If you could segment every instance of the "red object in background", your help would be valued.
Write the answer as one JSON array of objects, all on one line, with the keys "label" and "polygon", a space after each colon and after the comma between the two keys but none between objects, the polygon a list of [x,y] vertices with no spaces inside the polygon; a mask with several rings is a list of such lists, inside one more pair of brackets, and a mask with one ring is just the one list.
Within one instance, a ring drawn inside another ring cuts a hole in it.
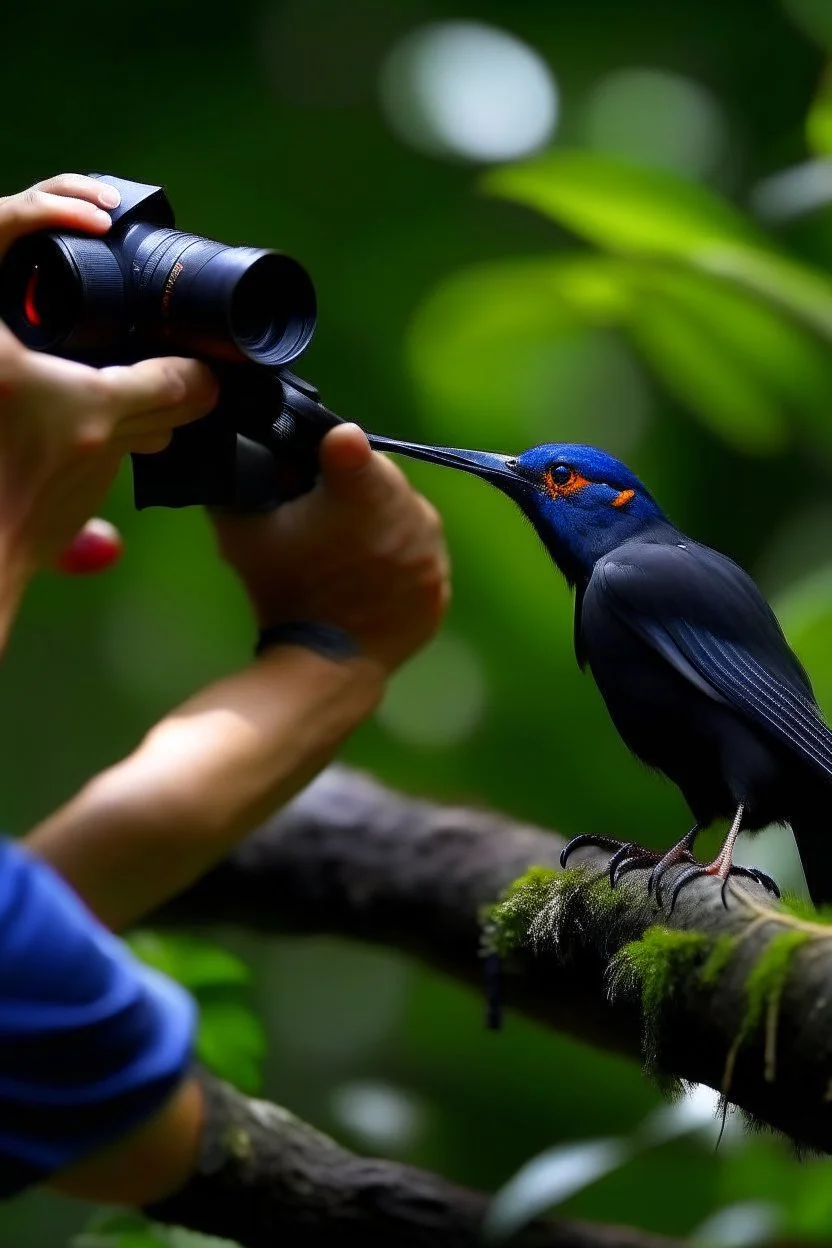
[{"label": "red object in background", "polygon": [[70,575],[84,575],[93,574],[106,570],[117,562],[123,551],[123,541],[117,529],[106,520],[96,518],[90,520],[56,560],[55,566],[58,571]]}]

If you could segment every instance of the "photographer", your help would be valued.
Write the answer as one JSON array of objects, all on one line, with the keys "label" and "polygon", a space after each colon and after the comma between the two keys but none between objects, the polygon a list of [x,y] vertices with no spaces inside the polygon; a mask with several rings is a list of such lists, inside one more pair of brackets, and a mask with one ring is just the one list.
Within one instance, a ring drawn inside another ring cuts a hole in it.
[{"label": "photographer", "polygon": [[[76,894],[107,927],[122,928],[198,877],[264,816],[297,792],[331,757],[344,738],[376,707],[389,675],[437,629],[448,597],[447,566],[438,517],[391,463],[372,453],[360,429],[341,425],[321,443],[321,480],[311,493],[265,517],[215,516],[219,548],[247,588],[263,645],[252,665],[202,691],[154,727],[131,756],[94,779],[75,798],[31,833],[24,853],[6,843],[0,865],[0,1194],[48,1177],[62,1191],[106,1201],[146,1205],[184,1183],[196,1161],[202,1117],[201,1092],[188,1072],[193,1007],[181,990],[138,964],[79,904]],[[216,396],[204,369],[185,361],[148,361],[131,369],[90,370],[24,352],[0,336],[0,540],[5,630],[29,575],[56,555],[95,507],[126,450],[160,450],[172,427],[209,409]],[[42,184],[33,202],[0,201],[0,251],[25,230],[56,226],[105,231],[93,199],[108,190],[86,178]],[[20,953],[21,914],[27,907],[24,955]],[[23,1004],[9,1027],[7,1003]]]}]

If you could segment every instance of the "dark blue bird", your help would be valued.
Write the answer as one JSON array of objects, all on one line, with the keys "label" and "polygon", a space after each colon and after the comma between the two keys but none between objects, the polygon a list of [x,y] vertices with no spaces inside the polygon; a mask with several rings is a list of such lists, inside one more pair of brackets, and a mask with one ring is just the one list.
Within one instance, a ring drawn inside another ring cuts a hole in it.
[{"label": "dark blue bird", "polygon": [[[680,788],[696,820],[694,828],[660,859],[637,846],[594,837],[578,837],[567,848],[590,841],[614,850],[610,865],[613,884],[623,871],[657,860],[649,882],[658,889],[666,868],[681,861],[692,863],[675,881],[673,901],[686,880],[704,872],[727,879],[732,872],[754,876],[776,892],[776,884],[760,872],[732,866],[732,853],[737,834],[777,822],[792,825],[814,902],[832,901],[832,870],[826,825],[832,800],[832,735],[817,705],[808,676],[787,643],[775,615],[748,574],[730,558],[688,538],[671,523],[637,477],[610,454],[586,445],[550,444],[534,447],[515,458],[484,452],[439,448],[372,436],[374,447],[454,467],[488,480],[515,501],[531,521],[549,553],[576,593],[574,643],[579,666],[589,667],[615,725],[630,750],[647,765],[664,773]],[[690,852],[698,831],[720,818],[732,818],[731,830],[720,854],[709,866],[696,866]]]}]

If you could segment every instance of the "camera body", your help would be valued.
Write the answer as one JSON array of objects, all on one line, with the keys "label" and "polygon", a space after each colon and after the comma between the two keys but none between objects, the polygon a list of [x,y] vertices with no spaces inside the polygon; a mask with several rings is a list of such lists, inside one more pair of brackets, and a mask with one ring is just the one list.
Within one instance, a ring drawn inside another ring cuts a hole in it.
[{"label": "camera body", "polygon": [[157,454],[133,456],[135,506],[224,505],[249,510],[271,507],[308,489],[316,477],[317,443],[337,419],[319,403],[316,391],[287,370],[311,342],[317,317],[314,287],[304,268],[291,257],[272,250],[230,246],[176,229],[173,209],[163,187],[93,174],[119,191],[122,202],[111,212],[112,228],[103,238],[71,232],[44,232],[19,240],[0,265],[0,317],[28,347],[100,367],[168,354],[192,356],[209,363],[220,382],[220,403],[207,417],[175,431],[169,448]]}]

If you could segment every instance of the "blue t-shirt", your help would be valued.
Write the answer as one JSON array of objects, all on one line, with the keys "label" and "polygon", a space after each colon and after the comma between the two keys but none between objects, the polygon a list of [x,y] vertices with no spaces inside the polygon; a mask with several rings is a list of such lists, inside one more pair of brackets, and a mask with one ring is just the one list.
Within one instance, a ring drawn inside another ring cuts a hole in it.
[{"label": "blue t-shirt", "polygon": [[61,1170],[131,1130],[162,1107],[188,1068],[195,1025],[195,1005],[184,989],[143,964],[93,917],[69,886],[53,870],[10,841],[0,838],[0,1198],[6,1197]]}]

